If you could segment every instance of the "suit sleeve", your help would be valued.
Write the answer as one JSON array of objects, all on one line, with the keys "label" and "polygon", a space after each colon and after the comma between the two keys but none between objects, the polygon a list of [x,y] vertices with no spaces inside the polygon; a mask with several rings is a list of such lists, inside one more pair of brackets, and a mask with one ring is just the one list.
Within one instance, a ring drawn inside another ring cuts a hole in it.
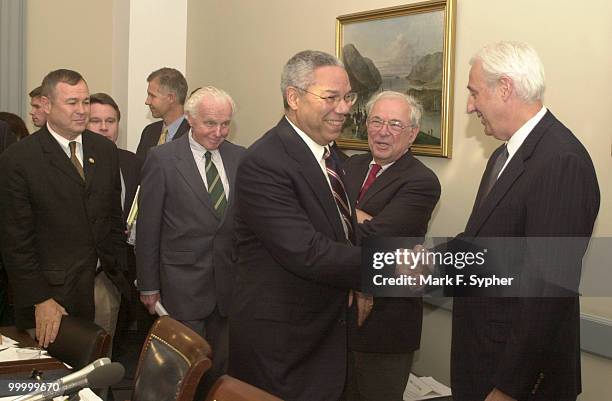
[{"label": "suit sleeve", "polygon": [[137,223],[136,243],[135,248],[136,254],[138,289],[141,291],[147,291],[160,290],[160,252],[161,230],[166,188],[164,165],[157,152],[153,151],[148,154],[142,170]]},{"label": "suit sleeve", "polygon": [[[113,155],[112,160],[113,184],[113,202],[111,214],[112,222],[112,229],[113,247],[115,254],[117,268],[121,271],[123,276],[127,277],[127,257],[126,236],[125,234],[126,226],[123,220],[123,212],[121,206],[121,190],[122,192],[119,162],[118,158],[119,156],[117,148],[113,145],[112,152]],[[123,292],[128,291],[124,287]]]},{"label": "suit sleeve", "polygon": [[1,252],[10,281],[13,288],[16,305],[22,307],[31,306],[51,298],[51,289],[47,280],[41,270],[36,249],[35,218],[32,208],[28,179],[15,158],[3,158],[1,164],[3,173],[0,179],[0,225],[2,234],[0,238]]},{"label": "suit sleeve", "polygon": [[293,182],[296,172],[282,165],[282,161],[257,156],[243,159],[237,174],[236,192],[241,217],[262,243],[267,250],[283,268],[307,280],[342,288],[359,288],[360,280],[360,249],[344,243],[336,242],[316,229],[301,202],[317,202],[313,193],[305,194],[296,194],[296,187]]},{"label": "suit sleeve", "polygon": [[[551,354],[573,352],[566,349],[551,349],[551,344],[557,344],[559,336],[569,329],[580,330],[576,327],[570,329],[567,324],[578,325],[577,318],[578,300],[576,296],[550,297],[558,292],[559,287],[577,291],[579,283],[582,261],[599,207],[599,190],[594,170],[588,161],[573,154],[560,154],[553,159],[542,173],[538,182],[534,187],[526,206],[525,237],[543,237],[547,240],[528,241],[524,268],[534,271],[541,280],[544,298],[519,298],[516,313],[512,318],[511,335],[500,357],[498,367],[494,377],[495,386],[515,398],[526,399],[544,364],[550,364]],[[559,243],[572,245],[559,249]],[[567,237],[561,243],[558,237]]]},{"label": "suit sleeve", "polygon": [[140,158],[141,161],[144,161],[147,155],[147,150],[148,150],[150,146],[148,143],[148,138],[149,134],[147,128],[149,127],[147,126],[142,131],[139,143],[137,147],[136,155]]},{"label": "suit sleeve", "polygon": [[440,185],[434,174],[427,174],[407,180],[389,200],[379,213],[365,205],[362,210],[374,217],[358,226],[360,238],[390,236],[420,237],[425,234],[433,210],[440,196]]}]

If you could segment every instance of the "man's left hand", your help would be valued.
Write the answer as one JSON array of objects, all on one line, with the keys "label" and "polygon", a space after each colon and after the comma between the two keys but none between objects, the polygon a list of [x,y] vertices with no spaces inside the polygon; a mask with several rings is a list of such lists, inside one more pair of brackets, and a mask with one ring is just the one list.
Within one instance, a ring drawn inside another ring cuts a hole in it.
[{"label": "man's left hand", "polygon": [[484,401],[517,401],[517,400],[506,394],[496,388],[494,388],[489,394]]},{"label": "man's left hand", "polygon": [[373,296],[368,294],[360,293],[362,292],[355,291],[354,296],[356,300],[357,305],[358,323],[357,321],[359,327],[362,326],[365,321],[368,317],[372,310],[374,301],[373,300]]}]

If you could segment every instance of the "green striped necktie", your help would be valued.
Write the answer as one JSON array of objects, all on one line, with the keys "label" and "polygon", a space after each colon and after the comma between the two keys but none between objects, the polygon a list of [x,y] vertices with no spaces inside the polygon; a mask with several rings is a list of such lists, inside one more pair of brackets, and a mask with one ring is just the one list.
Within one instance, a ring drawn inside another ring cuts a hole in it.
[{"label": "green striped necktie", "polygon": [[210,196],[213,207],[219,218],[222,218],[227,207],[227,201],[224,190],[218,170],[211,158],[212,155],[210,151],[206,151],[204,156],[205,158],[205,166],[206,178],[208,185],[208,192]]}]

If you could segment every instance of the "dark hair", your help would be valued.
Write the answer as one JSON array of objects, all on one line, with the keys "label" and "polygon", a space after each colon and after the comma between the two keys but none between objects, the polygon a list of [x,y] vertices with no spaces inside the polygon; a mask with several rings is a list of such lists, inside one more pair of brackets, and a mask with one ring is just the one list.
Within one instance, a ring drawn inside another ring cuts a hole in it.
[{"label": "dark hair", "polygon": [[8,112],[0,112],[0,120],[5,121],[9,126],[11,130],[15,135],[18,141],[29,135],[29,132],[24,122],[18,115]]},{"label": "dark hair", "polygon": [[120,121],[121,115],[119,108],[117,104],[111,96],[105,93],[96,93],[90,95],[90,105],[97,104],[108,105],[112,107],[116,111],[117,115],[117,120]]},{"label": "dark hair", "polygon": [[38,97],[42,96],[42,86],[38,86],[30,92],[29,93],[29,97],[32,98]]},{"label": "dark hair", "polygon": [[178,102],[182,105],[184,104],[187,96],[188,87],[187,82],[182,73],[175,69],[166,67],[164,67],[151,73],[147,78],[147,82],[150,82],[155,79],[158,79],[160,86],[164,87],[165,89],[174,93]]},{"label": "dark hair", "polygon": [[65,83],[71,85],[77,85],[81,81],[85,82],[85,81],[81,74],[75,71],[66,69],[60,69],[49,72],[45,77],[42,82],[41,89],[41,95],[47,97],[51,98],[55,95],[55,91],[57,84],[61,83]]}]

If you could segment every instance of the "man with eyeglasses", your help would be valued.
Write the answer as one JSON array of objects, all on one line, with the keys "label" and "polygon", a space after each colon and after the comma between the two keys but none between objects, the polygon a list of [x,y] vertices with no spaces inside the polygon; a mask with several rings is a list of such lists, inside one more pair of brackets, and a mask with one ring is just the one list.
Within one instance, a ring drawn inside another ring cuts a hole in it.
[{"label": "man with eyeglasses", "polygon": [[[347,356],[347,307],[350,290],[360,288],[360,248],[353,246],[355,239],[355,212],[348,200],[339,161],[329,148],[330,143],[339,137],[350,109],[356,100],[343,65],[336,57],[322,52],[309,50],[297,53],[285,64],[280,83],[286,113],[278,124],[249,148],[238,170],[236,188],[236,239],[237,275],[233,309],[230,319],[230,344],[229,373],[288,401],[321,401],[338,400],[344,388]],[[371,298],[356,294],[364,316],[371,306]]]},{"label": "man with eyeglasses", "polygon": [[[369,153],[352,156],[345,164],[347,190],[356,207],[358,237],[407,237],[415,245],[421,242],[427,231],[429,220],[440,196],[440,184],[435,174],[411,153],[410,148],[419,131],[423,108],[412,96],[392,91],[384,91],[373,96],[366,105]],[[346,396],[347,401],[401,401],[410,372],[414,351],[419,348],[422,322],[422,298],[376,298],[372,313],[360,328],[357,323],[356,314],[349,314],[349,363]]]},{"label": "man with eyeglasses", "polygon": [[234,277],[231,256],[234,219],[234,185],[237,168],[245,148],[226,141],[236,104],[224,90],[209,86],[197,90],[185,104],[186,117],[191,128],[188,134],[149,151],[142,171],[136,248],[137,279],[140,298],[151,314],[155,313],[157,301],[161,302],[170,316],[191,328],[209,342],[214,353],[212,370],[207,373],[200,390],[205,391],[226,370],[228,341],[227,321]]}]

